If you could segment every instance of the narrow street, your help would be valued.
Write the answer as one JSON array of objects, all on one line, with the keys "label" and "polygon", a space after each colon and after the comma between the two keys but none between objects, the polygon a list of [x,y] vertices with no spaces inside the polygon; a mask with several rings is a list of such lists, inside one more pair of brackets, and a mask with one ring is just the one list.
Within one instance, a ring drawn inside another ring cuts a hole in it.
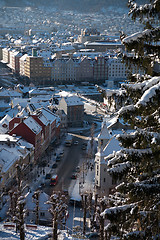
[{"label": "narrow street", "polygon": [[[50,180],[46,180],[46,185],[43,190],[48,194],[51,195],[53,191],[57,191],[62,190],[60,191],[67,190],[69,188],[71,181],[75,181],[71,179],[72,174],[76,171],[76,168],[79,164],[84,154],[82,151],[83,151],[81,148],[83,141],[83,140],[76,137],[73,137],[73,143],[71,147],[67,147],[65,146],[63,147],[64,151],[64,155],[59,163],[57,169],[51,170],[52,175],[53,174],[56,173],[58,176],[58,182],[56,186],[50,186]],[[78,141],[78,145],[74,145],[75,140],[76,141]]]}]

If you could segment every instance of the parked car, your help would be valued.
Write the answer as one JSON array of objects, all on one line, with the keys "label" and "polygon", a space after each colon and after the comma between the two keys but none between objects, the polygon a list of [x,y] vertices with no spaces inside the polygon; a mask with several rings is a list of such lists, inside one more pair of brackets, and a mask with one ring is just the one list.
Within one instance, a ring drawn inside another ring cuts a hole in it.
[{"label": "parked car", "polygon": [[86,146],[87,146],[87,143],[85,142],[81,145]]},{"label": "parked car", "polygon": [[46,179],[50,179],[51,178],[51,174],[50,173],[46,174],[45,180]]},{"label": "parked car", "polygon": [[61,159],[62,158],[58,155],[56,158],[56,162],[59,162]]},{"label": "parked car", "polygon": [[75,140],[74,145],[78,145],[78,143],[80,142],[76,141]]},{"label": "parked car", "polygon": [[73,173],[71,177],[71,179],[77,179],[77,174],[75,173]]},{"label": "parked car", "polygon": [[54,163],[52,166],[52,168],[57,168],[58,164],[57,166],[57,163]]},{"label": "parked car", "polygon": [[59,156],[62,157],[64,156],[64,151],[63,151],[59,153]]},{"label": "parked car", "polygon": [[79,173],[80,171],[80,166],[77,166],[76,168],[76,172]]},{"label": "parked car", "polygon": [[82,149],[81,147],[82,150],[86,150],[86,146],[82,145]]},{"label": "parked car", "polygon": [[45,183],[41,183],[39,187],[37,188],[40,190],[41,190],[45,187]]}]

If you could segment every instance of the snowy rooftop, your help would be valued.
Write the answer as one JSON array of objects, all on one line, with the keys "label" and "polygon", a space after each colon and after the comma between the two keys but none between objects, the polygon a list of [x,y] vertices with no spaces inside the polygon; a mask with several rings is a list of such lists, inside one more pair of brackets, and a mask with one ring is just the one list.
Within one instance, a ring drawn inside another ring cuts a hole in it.
[{"label": "snowy rooftop", "polygon": [[2,134],[6,133],[9,129],[9,122],[10,122],[12,118],[7,114],[2,120],[1,118],[0,125],[0,133]]},{"label": "snowy rooftop", "polygon": [[7,172],[10,167],[17,161],[19,160],[20,156],[22,156],[21,152],[18,149],[18,148],[10,146],[6,146],[0,145],[0,165],[2,168],[2,172]]},{"label": "snowy rooftop", "polygon": [[102,122],[102,126],[101,131],[97,138],[100,139],[110,139],[111,137],[108,130],[106,123],[105,121],[103,124]]},{"label": "snowy rooftop", "polygon": [[115,134],[110,140],[104,149],[104,153],[106,156],[106,157],[110,154],[112,154],[115,150],[115,152],[121,150],[122,148],[119,144],[121,143],[117,140]]},{"label": "snowy rooftop", "polygon": [[48,109],[44,108],[40,108],[42,109],[39,109],[42,113],[48,120],[49,121],[52,123],[53,122],[56,120],[56,121],[60,121],[60,118],[55,114]]},{"label": "snowy rooftop", "polygon": [[84,104],[81,100],[81,99],[76,96],[73,96],[69,97],[65,97],[65,100],[68,106],[80,105],[84,105]]},{"label": "snowy rooftop", "polygon": [[0,142],[8,142],[6,141],[15,142],[13,143],[17,142],[19,138],[14,137],[7,134],[0,134]]},{"label": "snowy rooftop", "polygon": [[42,129],[42,127],[31,117],[29,117],[25,119],[24,122],[35,134],[38,134]]}]

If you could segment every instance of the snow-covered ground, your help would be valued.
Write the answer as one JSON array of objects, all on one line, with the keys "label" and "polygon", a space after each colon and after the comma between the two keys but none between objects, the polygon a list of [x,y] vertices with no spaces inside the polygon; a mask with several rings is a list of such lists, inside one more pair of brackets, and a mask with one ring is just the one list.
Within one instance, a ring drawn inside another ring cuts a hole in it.
[{"label": "snow-covered ground", "polygon": [[[34,228],[34,224],[33,227],[25,227],[25,240],[41,240],[48,239],[52,232],[52,228],[41,226],[37,226],[37,228]],[[7,240],[18,240],[20,239],[20,235],[19,232],[16,232],[15,224],[10,223],[6,224],[8,223],[2,224],[4,223],[0,224],[0,239]],[[15,227],[12,227],[13,226]]]}]

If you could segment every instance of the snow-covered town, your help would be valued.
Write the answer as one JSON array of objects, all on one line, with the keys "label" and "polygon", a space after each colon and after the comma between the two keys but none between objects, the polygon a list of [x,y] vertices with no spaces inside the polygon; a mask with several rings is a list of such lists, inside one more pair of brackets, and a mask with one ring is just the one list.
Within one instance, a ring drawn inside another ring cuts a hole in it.
[{"label": "snow-covered town", "polygon": [[145,0],[128,2],[128,7],[117,0],[105,2],[101,0],[79,2],[75,0],[43,1],[26,0],[18,1],[2,0],[0,4],[0,156],[0,239],[40,240],[44,239],[55,240],[71,239],[128,240],[137,239],[156,240],[160,239],[160,101],[160,31],[159,24],[160,0],[149,1]]}]

